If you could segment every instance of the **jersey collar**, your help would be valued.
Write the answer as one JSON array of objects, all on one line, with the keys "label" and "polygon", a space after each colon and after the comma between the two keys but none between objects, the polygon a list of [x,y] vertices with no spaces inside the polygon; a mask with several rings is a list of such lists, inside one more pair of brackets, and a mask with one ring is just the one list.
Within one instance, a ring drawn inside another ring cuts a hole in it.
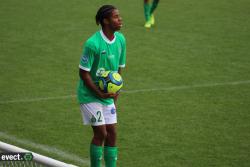
[{"label": "jersey collar", "polygon": [[116,38],[116,37],[114,34],[114,39],[113,40],[109,40],[105,35],[103,32],[102,28],[100,31],[101,37],[102,35],[103,40],[109,44],[111,44],[115,42]]}]

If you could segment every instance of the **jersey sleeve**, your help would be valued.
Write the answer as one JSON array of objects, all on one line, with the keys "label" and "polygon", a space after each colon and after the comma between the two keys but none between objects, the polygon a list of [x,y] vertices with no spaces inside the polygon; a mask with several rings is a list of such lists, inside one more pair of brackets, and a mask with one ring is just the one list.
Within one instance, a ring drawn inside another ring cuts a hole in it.
[{"label": "jersey sleeve", "polygon": [[95,52],[93,48],[92,46],[91,48],[91,44],[87,42],[84,47],[81,58],[79,66],[79,68],[86,71],[90,71],[92,67],[94,60]]},{"label": "jersey sleeve", "polygon": [[120,58],[119,63],[119,67],[124,68],[126,63],[126,40],[124,36],[122,34],[121,37],[121,42],[122,46]]}]

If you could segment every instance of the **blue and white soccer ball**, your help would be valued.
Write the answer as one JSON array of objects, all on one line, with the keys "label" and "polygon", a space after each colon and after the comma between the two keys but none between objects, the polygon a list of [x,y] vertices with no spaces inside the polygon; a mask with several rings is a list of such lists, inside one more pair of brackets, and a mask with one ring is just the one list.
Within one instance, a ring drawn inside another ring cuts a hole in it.
[{"label": "blue and white soccer ball", "polygon": [[123,85],[123,81],[121,76],[118,72],[106,71],[103,73],[102,73],[101,77],[99,79],[99,85],[100,89],[106,93],[118,93],[121,89]]}]

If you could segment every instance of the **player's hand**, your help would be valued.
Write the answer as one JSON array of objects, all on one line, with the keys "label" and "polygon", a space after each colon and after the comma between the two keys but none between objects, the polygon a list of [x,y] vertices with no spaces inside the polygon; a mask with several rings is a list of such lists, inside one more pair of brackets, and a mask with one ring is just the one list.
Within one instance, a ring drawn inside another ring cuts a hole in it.
[{"label": "player's hand", "polygon": [[99,97],[104,99],[109,98],[115,98],[119,95],[118,94],[112,93],[105,93],[101,91],[98,93],[98,95]]}]

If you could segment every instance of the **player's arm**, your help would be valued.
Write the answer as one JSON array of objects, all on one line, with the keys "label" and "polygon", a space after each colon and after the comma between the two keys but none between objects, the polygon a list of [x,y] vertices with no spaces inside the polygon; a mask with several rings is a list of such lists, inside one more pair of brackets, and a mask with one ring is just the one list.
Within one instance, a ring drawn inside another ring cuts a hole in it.
[{"label": "player's arm", "polygon": [[114,96],[113,94],[110,94],[102,92],[94,83],[90,74],[91,69],[94,61],[95,49],[92,48],[96,48],[95,47],[93,43],[94,42],[88,41],[85,44],[83,51],[83,52],[79,67],[79,72],[80,78],[84,81],[85,85],[99,97],[102,98],[110,98]]},{"label": "player's arm", "polygon": [[110,93],[105,93],[100,90],[94,83],[89,72],[90,71],[86,71],[82,69],[80,69],[79,72],[79,74],[82,80],[84,81],[85,85],[99,97],[102,98],[113,98],[117,95],[116,94]]},{"label": "player's arm", "polygon": [[122,68],[120,67],[119,67],[118,72],[121,76],[122,70]]},{"label": "player's arm", "polygon": [[[122,73],[122,68],[126,67],[125,66],[126,58],[126,41],[124,36],[122,34],[122,51],[121,56],[119,61],[119,65],[118,72],[121,76]],[[117,94],[117,95],[114,99],[114,103],[116,104],[118,97],[119,94]]]}]

